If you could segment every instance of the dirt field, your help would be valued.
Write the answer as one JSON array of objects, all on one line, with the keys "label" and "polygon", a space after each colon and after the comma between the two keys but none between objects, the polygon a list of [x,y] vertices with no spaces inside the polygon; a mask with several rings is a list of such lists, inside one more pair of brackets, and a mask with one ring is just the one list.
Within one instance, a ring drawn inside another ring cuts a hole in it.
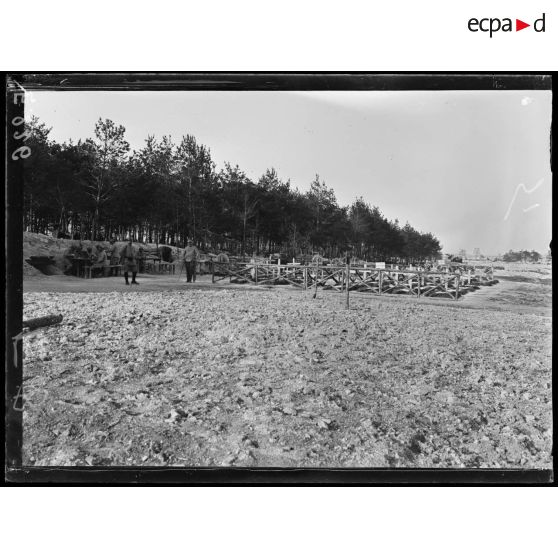
[{"label": "dirt field", "polygon": [[274,467],[395,467],[550,468],[552,463],[551,370],[551,268],[545,267],[542,273],[514,269],[498,272],[499,285],[481,289],[457,302],[395,296],[351,295],[351,310],[344,310],[344,295],[328,292],[309,293],[289,287],[266,288],[214,286],[205,278],[193,285],[178,284],[176,276],[141,276],[139,287],[125,287],[121,278],[82,280],[76,278],[35,276],[24,280],[24,318],[60,312],[65,317],[61,325],[26,334],[24,341],[24,463],[30,465],[110,465]]}]

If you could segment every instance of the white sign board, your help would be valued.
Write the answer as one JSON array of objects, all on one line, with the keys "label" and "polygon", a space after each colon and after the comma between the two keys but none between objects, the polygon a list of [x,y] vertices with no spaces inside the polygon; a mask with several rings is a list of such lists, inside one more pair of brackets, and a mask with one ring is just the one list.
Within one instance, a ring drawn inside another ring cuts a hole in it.
[{"label": "white sign board", "polygon": [[447,261],[445,260],[438,260],[436,264],[440,266],[447,265]]},{"label": "white sign board", "polygon": [[385,269],[385,262],[375,262],[375,269]]}]

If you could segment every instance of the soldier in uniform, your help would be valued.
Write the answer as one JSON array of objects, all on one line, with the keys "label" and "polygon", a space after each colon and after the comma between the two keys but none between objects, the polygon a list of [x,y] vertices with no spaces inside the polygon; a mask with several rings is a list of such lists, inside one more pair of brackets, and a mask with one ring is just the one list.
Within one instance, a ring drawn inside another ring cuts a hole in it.
[{"label": "soldier in uniform", "polygon": [[91,269],[93,276],[98,270],[102,276],[106,276],[107,269],[108,265],[108,261],[106,252],[103,246],[99,244],[96,246],[97,252],[97,257],[96,261],[92,265]]},{"label": "soldier in uniform", "polygon": [[[117,249],[116,244],[116,240],[114,236],[112,236],[110,242],[110,246],[107,252],[108,257],[110,266],[114,266],[120,264],[120,256]],[[115,277],[118,273],[116,268],[110,267],[110,275],[112,276],[114,273]]]},{"label": "soldier in uniform", "polygon": [[137,266],[137,261],[138,257],[136,249],[132,246],[132,239],[128,239],[127,243],[120,253],[121,261],[123,268],[126,285],[130,285],[128,278],[129,277],[128,273],[131,272],[132,274],[132,284],[140,284],[136,282]]},{"label": "soldier in uniform", "polygon": [[193,240],[188,240],[187,245],[184,251],[184,263],[186,271],[187,282],[191,282],[196,280],[196,269],[197,261],[199,257],[199,253],[198,248],[193,245]]}]

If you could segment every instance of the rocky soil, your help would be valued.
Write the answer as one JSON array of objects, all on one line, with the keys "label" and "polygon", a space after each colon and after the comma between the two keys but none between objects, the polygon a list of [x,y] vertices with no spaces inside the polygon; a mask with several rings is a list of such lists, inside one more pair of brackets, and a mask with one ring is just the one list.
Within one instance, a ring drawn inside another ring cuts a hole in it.
[{"label": "rocky soil", "polygon": [[181,291],[80,293],[64,292],[24,292],[24,318],[63,313],[63,323],[24,335],[24,463],[28,465],[108,465],[272,467],[399,467],[548,468],[552,466],[551,365],[551,317],[459,307],[459,303],[433,306],[408,298],[353,295],[350,310],[345,310],[342,294],[320,292],[315,300],[310,292],[287,290],[190,289]]}]

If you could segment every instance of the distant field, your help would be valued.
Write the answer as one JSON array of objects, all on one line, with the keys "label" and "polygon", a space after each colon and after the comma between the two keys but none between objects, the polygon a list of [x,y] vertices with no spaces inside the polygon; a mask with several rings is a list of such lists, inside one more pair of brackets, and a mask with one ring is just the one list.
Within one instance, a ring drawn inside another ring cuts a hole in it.
[{"label": "distant field", "polygon": [[543,265],[509,264],[506,270],[495,272],[495,277],[504,283],[509,282],[517,283],[511,288],[506,284],[506,290],[500,295],[494,298],[495,301],[509,304],[513,304],[525,306],[537,306],[550,308],[552,305],[552,270],[550,266]]}]

